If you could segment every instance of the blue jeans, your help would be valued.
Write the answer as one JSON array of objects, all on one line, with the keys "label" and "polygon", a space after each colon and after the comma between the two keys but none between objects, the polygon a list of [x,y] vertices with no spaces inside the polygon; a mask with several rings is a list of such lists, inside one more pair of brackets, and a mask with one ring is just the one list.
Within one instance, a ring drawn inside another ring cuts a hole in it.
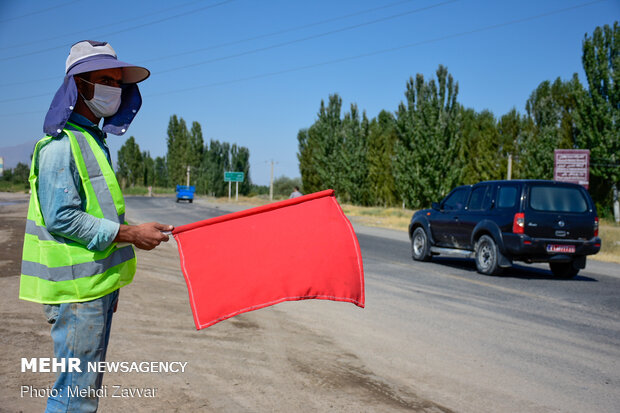
[{"label": "blue jeans", "polygon": [[86,302],[72,303],[65,303],[57,305],[43,305],[49,323],[53,324],[51,328],[51,335],[54,345],[54,355],[57,359],[66,358],[79,358],[81,372],[58,372],[53,388],[57,390],[57,395],[53,394],[48,398],[46,412],[96,412],[98,405],[98,397],[69,397],[67,388],[92,389],[91,394],[97,389],[101,388],[103,373],[88,372],[88,362],[97,362],[105,360],[114,310],[118,300],[119,291],[116,291],[98,299]]}]

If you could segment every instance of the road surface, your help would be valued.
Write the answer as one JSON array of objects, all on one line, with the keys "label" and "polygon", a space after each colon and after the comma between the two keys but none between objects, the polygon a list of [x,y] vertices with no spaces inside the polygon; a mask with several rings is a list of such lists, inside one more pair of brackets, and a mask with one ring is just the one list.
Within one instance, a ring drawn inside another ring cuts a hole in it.
[{"label": "road surface", "polygon": [[[101,410],[251,412],[277,411],[393,412],[408,411],[439,412],[618,412],[620,403],[620,271],[617,265],[591,261],[575,280],[555,280],[544,266],[518,265],[497,278],[477,274],[473,261],[439,258],[427,264],[411,261],[406,233],[355,225],[363,254],[366,284],[366,309],[360,309],[350,304],[314,300],[284,303],[235,317],[203,330],[195,332],[174,241],[151,252],[139,252],[139,271],[133,284],[121,291],[121,302],[114,323],[108,360],[180,360],[189,362],[185,374],[107,373],[103,384],[158,388],[157,398],[101,399]],[[6,324],[1,328],[5,354],[0,365],[10,383],[0,390],[0,405],[12,411],[42,406],[44,401],[31,398],[13,399],[16,384],[46,385],[52,377],[10,370],[13,362],[50,351],[48,332],[35,304],[23,303],[9,295],[0,308]],[[198,200],[191,204],[176,204],[172,198],[127,197],[127,216],[132,223],[154,221],[179,225],[219,215],[237,207]],[[16,277],[0,277],[1,289],[15,294]]]}]

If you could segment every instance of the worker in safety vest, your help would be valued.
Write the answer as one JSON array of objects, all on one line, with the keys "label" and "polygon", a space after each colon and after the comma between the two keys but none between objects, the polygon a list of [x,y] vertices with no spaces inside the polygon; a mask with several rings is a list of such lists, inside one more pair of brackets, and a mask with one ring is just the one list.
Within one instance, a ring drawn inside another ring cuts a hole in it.
[{"label": "worker in safety vest", "polygon": [[153,223],[131,226],[126,224],[124,200],[113,170],[106,141],[107,133],[123,135],[141,107],[141,98],[137,84],[151,75],[147,69],[119,61],[113,48],[106,42],[82,41],[72,45],[67,61],[64,81],[54,97],[44,122],[45,137],[36,144],[29,178],[31,191],[24,243],[19,298],[43,304],[51,330],[56,361],[78,357],[81,368],[59,372],[47,402],[47,412],[96,411],[98,406],[97,389],[101,388],[103,372],[88,371],[88,364],[105,360],[113,313],[118,301],[119,289],[132,281],[136,268],[136,259],[132,244],[139,248],[150,250],[169,238],[162,231],[171,231],[173,226]]}]

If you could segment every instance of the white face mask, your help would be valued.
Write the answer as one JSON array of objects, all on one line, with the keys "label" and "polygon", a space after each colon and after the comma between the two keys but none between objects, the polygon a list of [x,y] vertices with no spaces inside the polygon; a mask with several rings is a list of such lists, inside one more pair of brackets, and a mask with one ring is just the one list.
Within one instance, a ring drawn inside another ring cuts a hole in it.
[{"label": "white face mask", "polygon": [[84,99],[85,103],[94,115],[99,118],[103,118],[111,116],[117,112],[121,102],[121,97],[122,89],[117,87],[108,86],[96,83],[92,83],[82,79],[84,81],[94,86],[94,91],[93,98],[89,100]]}]

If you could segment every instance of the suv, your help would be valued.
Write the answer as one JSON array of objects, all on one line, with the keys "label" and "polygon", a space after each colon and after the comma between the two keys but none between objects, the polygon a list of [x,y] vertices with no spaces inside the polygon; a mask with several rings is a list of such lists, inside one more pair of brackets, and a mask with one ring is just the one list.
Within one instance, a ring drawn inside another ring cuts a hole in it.
[{"label": "suv", "polygon": [[559,278],[573,278],[586,264],[586,256],[598,253],[601,243],[598,233],[599,222],[595,206],[587,190],[578,184],[539,180],[483,181],[477,184],[457,187],[439,203],[433,203],[432,208],[415,212],[408,227],[413,260],[428,261],[434,255],[448,255],[475,258],[477,270],[481,273],[491,275],[499,274],[503,268],[511,267],[513,261],[534,262],[548,262],[552,273]]}]

